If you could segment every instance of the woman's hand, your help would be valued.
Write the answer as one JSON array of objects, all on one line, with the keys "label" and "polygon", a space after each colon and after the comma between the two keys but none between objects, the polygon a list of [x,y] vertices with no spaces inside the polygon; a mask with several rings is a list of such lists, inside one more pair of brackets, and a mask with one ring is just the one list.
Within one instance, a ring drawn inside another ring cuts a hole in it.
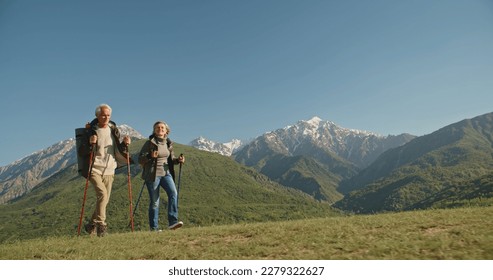
[{"label": "woman's hand", "polygon": [[158,151],[156,150],[152,150],[150,154],[151,156],[151,158],[157,158],[158,156]]}]

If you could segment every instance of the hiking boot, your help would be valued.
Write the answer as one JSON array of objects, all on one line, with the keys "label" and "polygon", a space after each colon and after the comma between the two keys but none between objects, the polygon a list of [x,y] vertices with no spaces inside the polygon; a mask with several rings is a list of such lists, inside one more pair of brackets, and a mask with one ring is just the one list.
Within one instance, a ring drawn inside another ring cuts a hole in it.
[{"label": "hiking boot", "polygon": [[94,224],[90,223],[89,223],[84,226],[85,231],[91,236],[96,236],[97,232],[96,226]]},{"label": "hiking boot", "polygon": [[177,222],[174,224],[168,227],[168,229],[173,230],[177,229],[183,226],[183,222],[182,221],[178,221],[180,222]]},{"label": "hiking boot", "polygon": [[103,237],[107,235],[107,225],[103,225],[99,224],[97,227],[97,236],[99,237]]}]

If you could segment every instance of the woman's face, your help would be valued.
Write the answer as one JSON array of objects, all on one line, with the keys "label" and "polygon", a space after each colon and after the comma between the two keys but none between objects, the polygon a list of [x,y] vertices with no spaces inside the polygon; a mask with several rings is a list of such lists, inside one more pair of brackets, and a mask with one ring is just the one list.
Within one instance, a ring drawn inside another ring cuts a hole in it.
[{"label": "woman's face", "polygon": [[167,132],[166,126],[162,123],[159,123],[154,126],[154,133],[157,137],[164,138],[166,136]]}]

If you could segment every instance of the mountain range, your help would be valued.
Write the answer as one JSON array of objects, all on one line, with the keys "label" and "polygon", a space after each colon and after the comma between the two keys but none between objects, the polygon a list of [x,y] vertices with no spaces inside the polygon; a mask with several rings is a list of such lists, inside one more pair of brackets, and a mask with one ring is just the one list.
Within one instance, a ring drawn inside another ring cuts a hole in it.
[{"label": "mountain range", "polygon": [[407,134],[382,136],[369,132],[342,128],[331,122],[315,117],[307,121],[301,121],[293,125],[267,133],[244,145],[231,155],[239,162],[254,168],[280,184],[301,190],[320,200],[325,201],[342,210],[358,213],[372,213],[390,211],[398,211],[436,207],[456,207],[473,204],[477,205],[490,204],[493,196],[493,112],[449,125],[430,134],[418,137]]},{"label": "mountain range", "polygon": [[[431,134],[418,137],[406,134],[384,136],[369,132],[343,128],[330,121],[325,121],[317,117],[266,133],[248,142],[236,140],[226,143],[216,143],[201,137],[188,144],[193,147],[225,156],[266,176],[272,181],[284,186],[301,191],[322,202],[326,202],[342,210],[360,213],[368,213],[461,205],[484,198],[488,201],[492,195],[490,174],[493,167],[493,131],[493,112],[449,125]],[[0,203],[4,204],[28,194],[32,188],[75,163],[74,140],[68,139],[24,158],[0,169]],[[130,127],[121,127],[130,131],[121,134],[134,133],[134,139],[145,138]]]},{"label": "mountain range", "polygon": [[364,131],[343,128],[330,121],[324,121],[316,116],[307,121],[300,121],[293,125],[267,133],[256,138],[233,154],[234,158],[241,163],[254,168],[275,181],[287,186],[302,190],[318,199],[330,202],[334,202],[342,198],[342,194],[336,189],[342,180],[351,178],[357,174],[359,170],[365,167],[373,161],[382,153],[387,150],[405,144],[416,136],[407,134],[383,136]]}]

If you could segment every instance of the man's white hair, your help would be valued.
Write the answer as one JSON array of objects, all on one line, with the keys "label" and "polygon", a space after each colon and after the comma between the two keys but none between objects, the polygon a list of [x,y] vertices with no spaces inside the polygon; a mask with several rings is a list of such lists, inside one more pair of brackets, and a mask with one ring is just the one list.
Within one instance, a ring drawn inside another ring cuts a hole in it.
[{"label": "man's white hair", "polygon": [[95,114],[97,118],[100,114],[102,109],[105,108],[109,109],[110,113],[110,116],[112,112],[112,108],[107,104],[101,104],[96,108],[95,113]]}]

